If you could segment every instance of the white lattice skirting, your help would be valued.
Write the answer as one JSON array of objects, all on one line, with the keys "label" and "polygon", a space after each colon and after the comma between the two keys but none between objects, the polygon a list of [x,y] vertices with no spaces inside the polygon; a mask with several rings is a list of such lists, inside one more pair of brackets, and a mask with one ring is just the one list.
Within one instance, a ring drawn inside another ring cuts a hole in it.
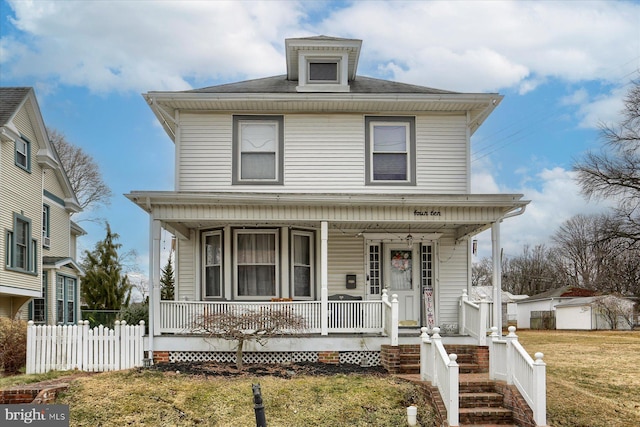
[{"label": "white lattice skirting", "polygon": [[[277,364],[303,362],[318,362],[318,352],[243,352],[243,363],[252,364]],[[236,359],[235,352],[188,351],[172,351],[169,355],[169,359],[170,363],[183,362],[214,362],[235,363]],[[339,352],[339,362],[342,364],[355,364],[369,366],[380,366],[380,353],[377,351],[351,351],[349,352]]]}]

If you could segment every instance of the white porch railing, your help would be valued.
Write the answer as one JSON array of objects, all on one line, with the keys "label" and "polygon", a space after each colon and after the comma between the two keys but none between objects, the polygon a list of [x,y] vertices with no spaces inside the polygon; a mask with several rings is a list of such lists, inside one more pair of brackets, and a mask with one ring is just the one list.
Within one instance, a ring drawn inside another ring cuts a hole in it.
[{"label": "white porch railing", "polygon": [[[254,302],[246,302],[224,301],[219,302],[199,301],[160,301],[160,333],[195,333],[194,322],[201,316],[221,312],[241,312],[278,308],[285,309],[305,319],[305,333],[321,333],[321,301]],[[344,333],[363,332],[387,334],[391,337],[392,345],[397,345],[398,326],[397,317],[397,303],[385,301],[385,293],[382,301],[328,301],[328,332],[333,333]],[[251,325],[246,325],[249,330]]]},{"label": "white porch railing", "polygon": [[383,289],[382,296],[382,307],[383,313],[382,322],[382,331],[385,335],[390,337],[392,347],[393,346],[398,346],[399,342],[398,332],[399,316],[399,309],[398,298],[396,294],[391,295],[391,301],[389,301],[388,293],[387,289]]},{"label": "white porch railing", "polygon": [[128,325],[124,322],[116,321],[113,329],[105,328],[101,326],[91,329],[88,321],[81,322],[77,325],[53,326],[49,325],[36,325],[29,320],[27,331],[27,353],[26,374],[43,373],[54,370],[108,371],[126,369],[143,366],[143,338],[145,331],[144,320],[138,325]]},{"label": "white porch railing", "polygon": [[427,332],[427,328],[421,328],[422,333],[421,336],[420,369],[422,381],[430,381],[432,385],[437,387],[444,402],[447,412],[447,421],[449,426],[457,426],[459,419],[459,367],[456,361],[458,356],[454,354],[447,355],[440,334],[439,336],[440,328],[436,327],[433,330],[433,336],[430,338]]},{"label": "white porch railing", "polygon": [[478,340],[479,345],[487,345],[487,333],[490,329],[491,321],[490,310],[491,304],[484,299],[477,303],[469,301],[466,290],[463,290],[463,294],[460,300],[459,315],[459,326],[461,335],[468,335]]},{"label": "white porch railing", "polygon": [[529,355],[519,342],[514,327],[510,325],[507,337],[500,337],[496,327],[492,327],[492,332],[489,342],[490,368],[489,374],[491,379],[504,381],[508,384],[514,384],[532,410],[534,420],[538,426],[546,426],[546,365],[543,361],[543,353],[535,353],[535,362]]}]

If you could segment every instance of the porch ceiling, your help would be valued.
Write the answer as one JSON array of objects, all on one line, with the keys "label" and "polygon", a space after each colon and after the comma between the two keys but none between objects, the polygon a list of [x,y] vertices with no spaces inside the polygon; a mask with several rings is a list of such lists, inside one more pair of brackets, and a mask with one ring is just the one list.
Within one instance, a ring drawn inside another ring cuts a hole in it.
[{"label": "porch ceiling", "polygon": [[398,194],[368,194],[212,193],[152,192],[133,192],[125,196],[164,223],[166,228],[186,238],[190,230],[226,226],[249,227],[272,226],[293,226],[313,229],[318,228],[321,221],[328,221],[330,228],[346,233],[383,232],[406,231],[431,233],[454,230],[457,240],[481,232],[506,216],[522,213],[529,201],[521,200],[522,194],[504,194],[496,195],[482,194],[450,195]]}]

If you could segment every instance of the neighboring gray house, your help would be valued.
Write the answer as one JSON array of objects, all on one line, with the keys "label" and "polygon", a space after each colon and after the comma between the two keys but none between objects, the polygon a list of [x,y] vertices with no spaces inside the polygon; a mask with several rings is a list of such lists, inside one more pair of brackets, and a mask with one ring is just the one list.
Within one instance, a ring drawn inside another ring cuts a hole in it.
[{"label": "neighboring gray house", "polygon": [[574,298],[560,303],[555,306],[556,329],[585,330],[612,329],[618,329],[627,330],[632,329],[633,325],[634,302],[625,298],[621,298],[613,295]]},{"label": "neighboring gray house", "polygon": [[82,210],[56,152],[49,139],[33,88],[27,87],[1,87],[0,92],[0,260],[0,317],[15,317],[28,318],[42,324],[76,324],[80,319],[80,278],[82,270],[76,261],[76,239],[86,233],[71,220],[71,215]]},{"label": "neighboring gray house", "polygon": [[[457,332],[461,294],[471,289],[471,237],[488,228],[495,232],[494,253],[500,247],[499,226],[504,219],[523,213],[527,202],[521,194],[471,194],[470,138],[503,98],[497,93],[461,93],[365,77],[357,74],[362,40],[318,36],[285,40],[286,74],[180,92],[149,92],[142,95],[175,146],[175,188],[164,191],[133,191],[125,196],[149,214],[151,241],[151,316],[149,350],[174,358],[211,348],[201,336],[186,335],[194,316],[216,310],[274,307],[274,302],[287,305],[307,318],[309,335],[304,338],[271,341],[267,346],[246,349],[260,351],[379,351],[382,344],[389,342],[388,331],[398,327],[415,341],[421,326],[449,325]],[[159,301],[159,282],[161,266],[159,241],[162,227],[177,236],[175,301]],[[397,320],[384,316],[383,294],[397,295],[399,312]],[[229,343],[217,342],[216,349],[230,350]],[[354,339],[352,333],[367,333]]]},{"label": "neighboring gray house", "polygon": [[532,313],[537,317],[542,312],[546,312],[550,318],[554,316],[555,307],[559,304],[578,297],[593,296],[597,293],[591,290],[568,286],[549,290],[522,300],[518,301],[517,306],[517,327],[520,329],[527,329],[532,327],[531,323]]}]

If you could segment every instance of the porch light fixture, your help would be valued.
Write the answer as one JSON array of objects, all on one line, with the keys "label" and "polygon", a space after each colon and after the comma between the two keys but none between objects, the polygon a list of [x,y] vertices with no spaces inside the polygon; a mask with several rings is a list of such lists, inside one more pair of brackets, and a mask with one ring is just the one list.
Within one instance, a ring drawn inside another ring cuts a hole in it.
[{"label": "porch light fixture", "polygon": [[413,237],[410,232],[409,233],[405,238],[405,240],[407,243],[408,248],[412,248],[413,246]]}]

